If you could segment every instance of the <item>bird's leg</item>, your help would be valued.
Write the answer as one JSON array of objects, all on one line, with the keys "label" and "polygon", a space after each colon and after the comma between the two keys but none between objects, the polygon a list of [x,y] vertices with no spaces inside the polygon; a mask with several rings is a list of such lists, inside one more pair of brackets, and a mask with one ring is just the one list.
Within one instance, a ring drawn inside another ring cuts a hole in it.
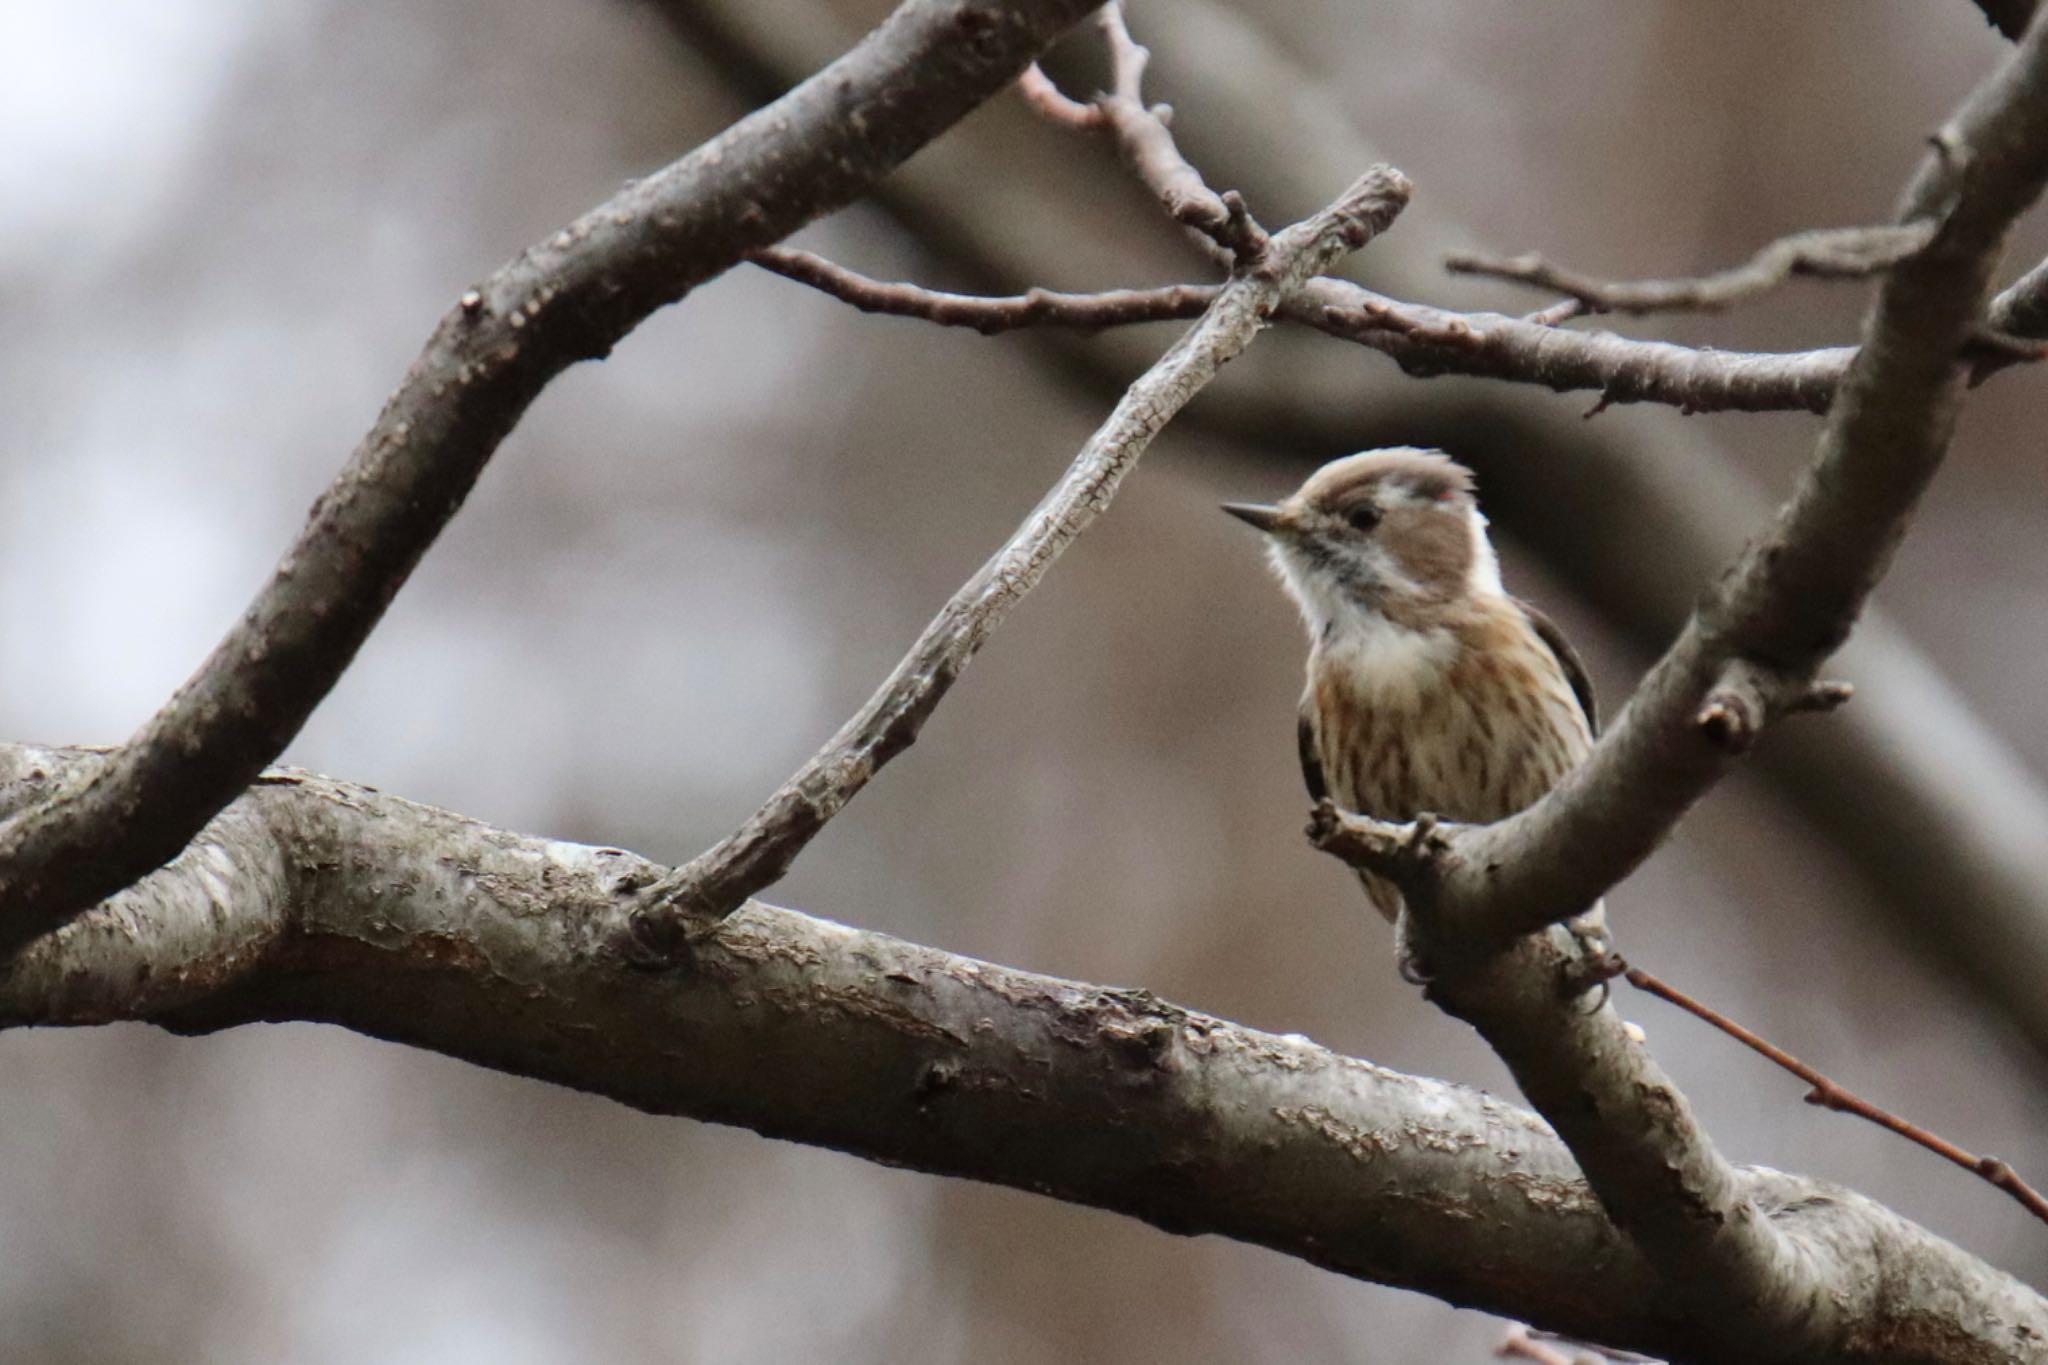
[{"label": "bird's leg", "polygon": [[1427,871],[1444,849],[1445,841],[1437,829],[1438,817],[1429,811],[1417,814],[1399,849],[1397,862],[1406,866],[1412,875],[1399,879],[1403,889],[1393,923],[1395,956],[1398,975],[1410,985],[1427,988],[1436,975],[1426,959],[1424,944],[1427,934],[1410,902],[1406,887],[1423,885],[1423,877],[1414,874]]}]

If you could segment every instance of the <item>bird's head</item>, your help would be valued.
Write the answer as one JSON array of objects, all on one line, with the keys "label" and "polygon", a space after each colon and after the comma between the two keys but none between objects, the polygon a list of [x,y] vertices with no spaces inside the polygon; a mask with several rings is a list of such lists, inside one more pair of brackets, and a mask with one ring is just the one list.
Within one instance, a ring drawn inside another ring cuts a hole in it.
[{"label": "bird's head", "polygon": [[1222,509],[1266,534],[1274,564],[1317,635],[1342,627],[1350,618],[1381,619],[1412,629],[1427,630],[1473,599],[1502,593],[1497,562],[1476,502],[1471,473],[1440,451],[1400,447],[1360,452],[1317,469],[1295,493],[1276,505],[1226,503]]}]

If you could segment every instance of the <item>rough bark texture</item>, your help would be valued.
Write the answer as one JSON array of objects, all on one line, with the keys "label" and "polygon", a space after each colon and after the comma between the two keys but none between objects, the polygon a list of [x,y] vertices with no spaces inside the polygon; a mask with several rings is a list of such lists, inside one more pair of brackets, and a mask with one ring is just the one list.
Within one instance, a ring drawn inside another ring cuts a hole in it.
[{"label": "rough bark texture", "polygon": [[1062,478],[1010,537],[951,598],[864,707],[736,832],[682,868],[661,889],[662,904],[640,918],[643,940],[671,937],[659,924],[663,908],[677,904],[721,914],[780,879],[800,851],[882,766],[913,742],[925,721],[1008,611],[1037,585],[1060,554],[1106,510],[1119,485],[1165,425],[1254,340],[1289,293],[1386,229],[1407,203],[1411,188],[1402,173],[1382,164],[1369,170],[1325,209],[1275,235],[1218,290],[1200,319],[1133,383],[1074,459]]},{"label": "rough bark texture", "polygon": [[[1335,1270],[1689,1361],[1757,1360],[1715,1345],[1685,1287],[1663,1280],[1602,1213],[1562,1143],[1534,1116],[1466,1087],[1402,1075],[1292,1037],[1259,1033],[1135,992],[1034,976],[752,902],[695,942],[687,971],[643,973],[616,951],[627,913],[662,869],[624,851],[529,838],[311,773],[277,772],[225,810],[179,859],[21,954],[0,982],[0,1023],[11,1026],[145,1019],[190,1034],[261,1020],[315,1019],[611,1097],[649,1112],[694,1116],[933,1172],[986,1180],[1129,1214],[1179,1234],[1214,1233],[1263,1244]],[[2038,1361],[2048,1307],[2021,1285],[1855,1193],[1779,1172],[1737,1170],[1742,1196],[1827,1280],[1835,1334],[1806,1361]],[[13,746],[0,749],[0,807],[16,809],[88,756]]]},{"label": "rough bark texture", "polygon": [[1091,6],[1086,0],[910,0],[841,59],[659,173],[636,183],[492,274],[450,309],[261,592],[200,670],[128,743],[72,777],[60,800],[37,804],[0,826],[0,953],[17,947],[167,860],[281,752],[340,675],[431,543],[453,516],[503,438],[549,381],[577,361],[599,358],[648,315],[809,220],[847,203],[1001,87]]},{"label": "rough bark texture", "polygon": [[1967,374],[1964,360],[2010,225],[2048,178],[2048,30],[2036,27],[2009,62],[1970,97],[1906,193],[1902,220],[1941,219],[1933,241],[1886,276],[1808,472],[1771,529],[1740,556],[1586,761],[1527,812],[1495,825],[1446,833],[1351,823],[1350,861],[1398,881],[1418,922],[1418,937],[1441,972],[1431,996],[1480,1031],[1576,1155],[1599,1199],[1667,1280],[1694,1293],[1714,1349],[1805,1358],[1842,1334],[1836,1272],[1758,1207],[1675,1088],[1610,1009],[1579,1010],[1564,935],[1545,926],[1582,911],[1646,856],[1769,718],[1813,704],[1815,670],[1845,640],[1947,449]]},{"label": "rough bark texture", "polygon": [[1724,687],[1753,692],[1760,677],[1778,682],[1765,707],[1773,714],[1807,705],[1815,670],[1844,642],[1948,448],[1968,373],[1960,358],[1983,310],[2010,223],[2036,198],[2048,173],[2048,33],[2037,29],[1960,111],[1908,192],[1905,217],[1945,210],[1943,228],[1928,247],[1887,274],[1810,468],[1771,529],[1739,558],[1632,698],[1626,711],[1588,758],[1545,799],[1516,818],[1453,838],[1428,892],[1455,933],[1512,936],[1577,913],[1638,864],[1727,767],[1731,746],[1709,718]]},{"label": "rough bark texture", "polygon": [[[1686,424],[1625,428],[1530,403],[1510,390],[1461,390],[1453,400],[1428,388],[1360,384],[1353,360],[1332,348],[1301,348],[1248,383],[1215,387],[1183,421],[1226,430],[1250,447],[1298,463],[1302,453],[1459,437],[1458,453],[1479,468],[1489,510],[1642,651],[1661,651],[1724,563],[1726,549],[1766,519],[1772,506],[1700,431]],[[1868,610],[1837,665],[1862,693],[1817,739],[1788,733],[1759,752],[1758,769],[1867,876],[1868,888],[1925,955],[1947,963],[2048,1056],[2048,895],[2048,847],[2032,833],[2048,824],[2048,792],[1929,658],[1878,609]],[[1203,114],[1177,124],[1175,137],[1197,162],[1258,205],[1315,203],[1360,167],[1384,158],[1331,88],[1289,57],[1254,17],[1210,0],[1182,0],[1148,70],[1182,107]],[[927,246],[990,288],[1068,279],[1102,253],[1074,229],[1082,205],[1104,199],[1103,167],[1067,164],[1057,185],[1036,177],[1019,192],[993,193],[982,168],[1019,160],[1021,138],[1043,132],[987,118],[959,131],[882,184],[877,198]],[[849,39],[817,5],[790,9],[756,0],[657,0],[656,7],[752,99],[775,95]],[[1662,346],[1597,332],[1577,334],[1493,314],[1469,314],[1545,361],[1525,378],[1563,377],[1590,391],[1666,382],[1636,348]],[[1382,296],[1425,297],[1442,287],[1441,252],[1481,245],[1427,193],[1363,264]],[[1096,388],[1115,388],[1148,360],[1142,337],[1107,334],[1082,343],[1039,332],[1039,351]],[[1685,350],[1669,396],[1681,404],[1753,381],[1785,357]],[[2036,269],[1994,301],[1989,320],[2004,331],[2048,337],[2048,268]],[[1790,407],[1824,409],[1854,350],[1846,346],[1815,355],[1785,377]],[[1118,241],[1120,270],[1165,279],[1185,268],[1172,250],[1130,262],[1144,244]],[[1431,358],[1417,335],[1380,330],[1372,343],[1423,366]],[[1437,323],[1458,315],[1401,302],[1405,317]],[[1457,364],[1489,363],[1483,347],[1459,346]],[[1882,799],[1842,801],[1842,791],[1881,793]]]}]

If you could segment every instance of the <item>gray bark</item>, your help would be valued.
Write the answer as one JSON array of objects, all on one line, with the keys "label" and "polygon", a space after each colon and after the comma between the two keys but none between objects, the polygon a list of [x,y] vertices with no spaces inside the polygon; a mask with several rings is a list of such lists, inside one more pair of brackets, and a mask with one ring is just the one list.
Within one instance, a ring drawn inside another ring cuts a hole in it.
[{"label": "gray bark", "polygon": [[[618,953],[629,911],[664,869],[626,852],[516,835],[362,787],[303,773],[274,772],[227,808],[178,859],[24,952],[0,982],[0,1026],[148,1021],[185,1034],[285,1018],[320,1021],[603,1095],[649,1112],[702,1118],[931,1172],[984,1180],[1129,1214],[1181,1235],[1212,1233],[1255,1242],[1335,1270],[1687,1361],[1755,1360],[1714,1347],[1687,1286],[1666,1282],[1605,1217],[1562,1143],[1535,1116],[1468,1087],[1400,1074],[1293,1037],[1261,1033],[1135,992],[1037,976],[752,902],[696,942],[682,971],[637,970]],[[1740,1169],[1741,1191],[1828,1281],[1839,1332],[1807,1361],[2016,1361],[2041,1360],[2048,1306],[2017,1282],[1854,1192],[1764,1169]],[[0,808],[14,809],[88,758],[75,752],[0,747]]]}]

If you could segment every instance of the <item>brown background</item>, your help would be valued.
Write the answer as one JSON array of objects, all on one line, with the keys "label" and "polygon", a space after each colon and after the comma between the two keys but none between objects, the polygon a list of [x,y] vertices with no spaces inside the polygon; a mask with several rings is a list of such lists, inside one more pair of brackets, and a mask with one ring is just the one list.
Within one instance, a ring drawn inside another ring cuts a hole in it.
[{"label": "brown background", "polygon": [[[275,1025],[187,1043],[138,1027],[0,1038],[0,1359],[12,1361],[1423,1361],[1484,1359],[1498,1325],[1251,1249],[622,1108],[319,1027]],[[602,0],[129,4],[0,19],[0,304],[0,733],[101,742],[127,734],[197,661],[247,598],[439,314],[471,278],[732,118],[756,87],[730,54],[687,49],[653,9]],[[864,317],[779,280],[736,271],[547,393],[289,758],[509,826],[680,859],[730,827],[862,698],[946,593],[1029,507],[1106,408],[1076,351]],[[1270,396],[1286,363],[1247,363],[1160,443],[1113,510],[994,642],[913,751],[835,824],[774,898],[819,914],[1040,970],[1129,985],[1406,1068],[1504,1088],[1491,1055],[1393,979],[1384,935],[1337,866],[1306,849],[1291,742],[1299,631],[1246,534],[1214,502],[1276,494],[1332,449],[1230,429],[1229,406]],[[1256,23],[1416,184],[1422,205],[1483,241],[1617,274],[1698,271],[1794,227],[1880,218],[1930,129],[2003,47],[1964,0],[1694,5],[1577,0],[1522,6],[1287,1],[1260,7]],[[1853,866],[1750,774],[1726,784],[1611,902],[1624,948],[1872,1095],[2048,1178],[2041,1062],[1894,936]],[[2048,508],[2039,486],[2041,375],[2020,372],[1984,389],[1880,600],[2026,762],[2043,767]],[[2048,1272],[2048,1234],[1992,1190],[1869,1128],[1801,1106],[1798,1086],[1652,1001],[1624,1000],[1732,1156],[1849,1181],[2038,1284]],[[1054,287],[1144,283],[1194,271],[1093,151],[995,110],[953,151],[1021,142],[974,165],[1024,249],[1061,263]],[[1817,431],[1814,419],[1609,411],[1597,423],[1672,459],[1668,433],[1782,491]],[[1384,427],[1424,397],[1452,437],[1466,399],[1575,414],[1585,399],[1399,376],[1382,358],[1315,340]],[[1734,317],[1669,325],[1661,335],[1793,348],[1851,337],[1863,291],[1808,285]],[[864,208],[813,229],[803,241],[882,275],[959,283],[967,258]],[[1588,654],[1611,711],[1645,660],[1548,579],[1500,516],[1510,582],[1560,615]],[[1232,121],[1184,103],[1178,127],[1227,184]],[[1140,2],[1132,21],[1162,51],[1176,42],[1175,6]],[[1445,282],[1434,297],[1524,306],[1514,291]],[[823,31],[881,9],[791,2]],[[1115,369],[1171,333],[1093,341]]]}]

